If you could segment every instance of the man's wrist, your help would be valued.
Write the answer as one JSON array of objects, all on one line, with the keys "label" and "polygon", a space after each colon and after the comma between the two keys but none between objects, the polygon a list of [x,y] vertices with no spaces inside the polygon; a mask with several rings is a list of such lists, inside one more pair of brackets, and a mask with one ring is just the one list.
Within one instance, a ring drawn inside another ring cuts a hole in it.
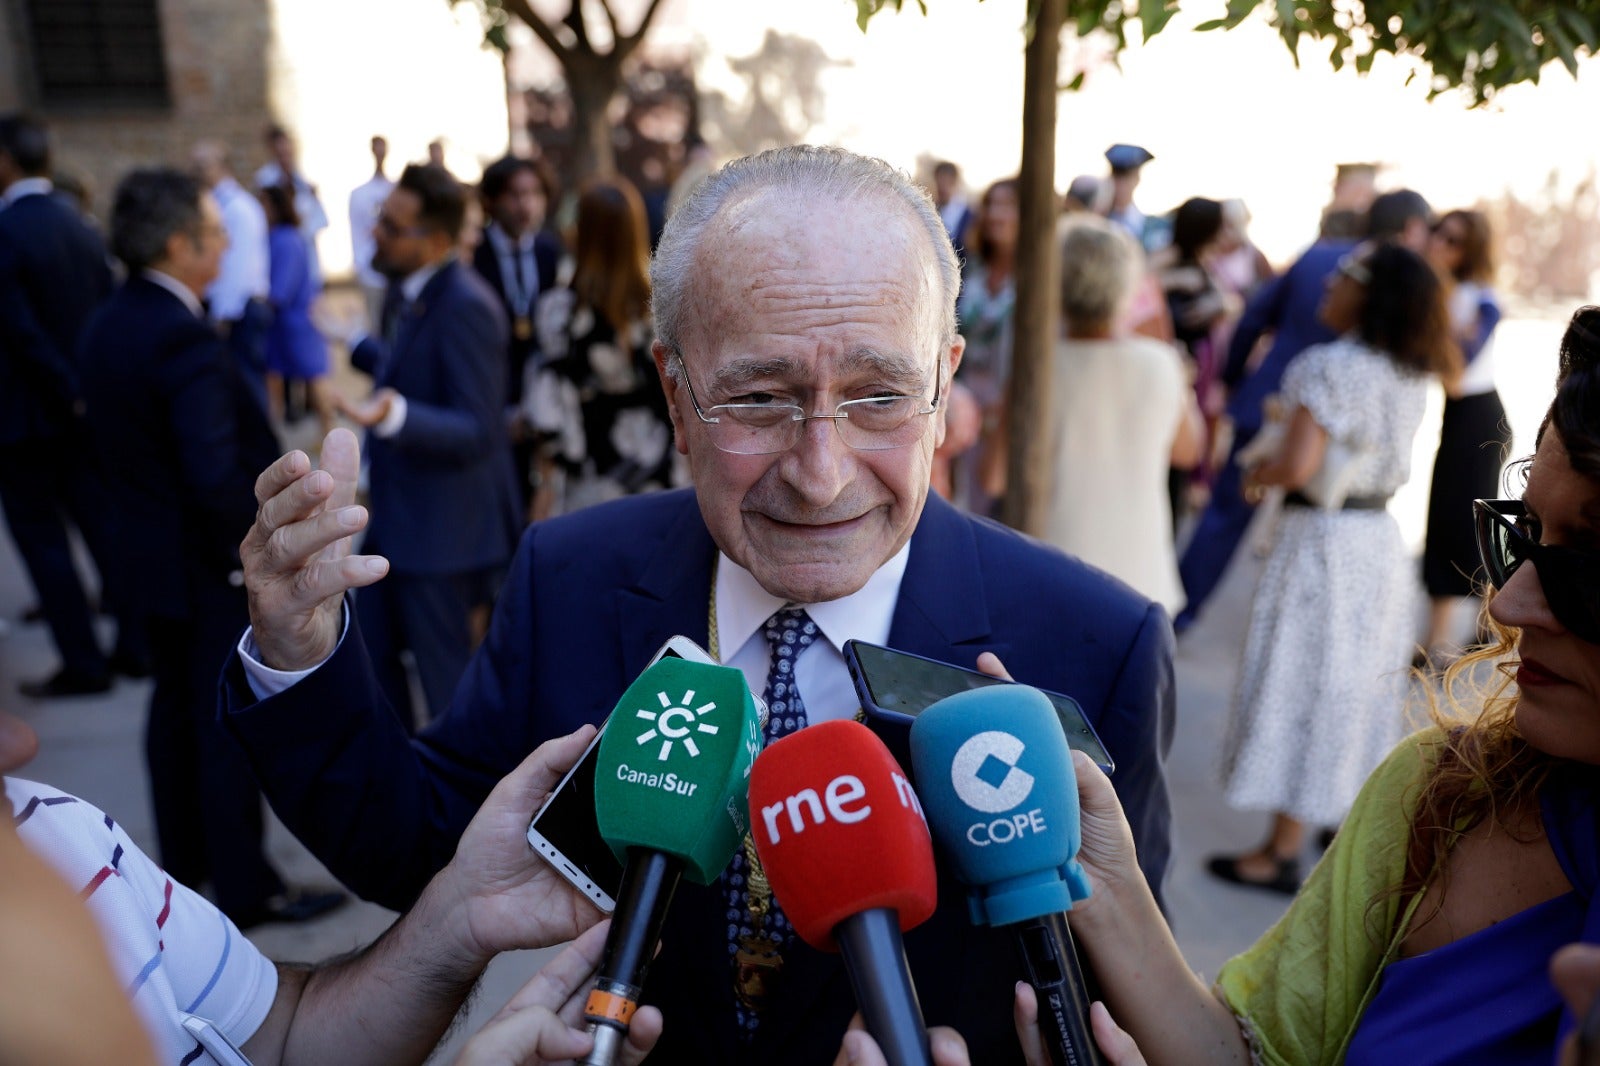
[{"label": "man's wrist", "polygon": [[468,887],[460,878],[453,860],[435,875],[403,920],[415,923],[412,932],[423,940],[428,954],[436,958],[442,974],[464,981],[474,981],[498,952],[481,944],[472,931],[472,897]]}]

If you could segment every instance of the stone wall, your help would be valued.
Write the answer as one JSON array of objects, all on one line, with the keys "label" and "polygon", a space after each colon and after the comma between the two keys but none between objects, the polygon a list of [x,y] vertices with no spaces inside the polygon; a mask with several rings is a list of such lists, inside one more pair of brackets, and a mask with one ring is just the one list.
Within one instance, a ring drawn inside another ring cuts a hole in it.
[{"label": "stone wall", "polygon": [[117,179],[134,166],[164,163],[183,165],[194,140],[215,136],[234,147],[239,172],[246,174],[262,159],[261,133],[270,119],[268,73],[270,55],[275,49],[269,0],[159,0],[161,27],[169,77],[171,106],[161,109],[142,108],[50,109],[37,106],[22,33],[20,4],[0,2],[0,111],[20,108],[39,114],[54,133],[56,167],[89,182],[95,212],[104,218]]}]

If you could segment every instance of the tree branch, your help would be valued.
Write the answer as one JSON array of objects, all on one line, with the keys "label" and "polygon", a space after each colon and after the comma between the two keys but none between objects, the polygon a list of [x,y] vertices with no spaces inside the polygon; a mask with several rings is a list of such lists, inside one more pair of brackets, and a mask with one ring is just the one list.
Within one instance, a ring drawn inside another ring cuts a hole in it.
[{"label": "tree branch", "polygon": [[567,61],[570,51],[553,29],[531,6],[528,0],[502,0],[502,7],[526,24],[564,66]]},{"label": "tree branch", "polygon": [[609,0],[599,0],[600,5],[608,21],[613,41],[613,48],[622,40],[623,36],[614,11]]},{"label": "tree branch", "polygon": [[623,61],[635,50],[646,34],[662,0],[651,0],[634,33],[625,37],[618,38],[613,50],[613,55],[617,62]]},{"label": "tree branch", "polygon": [[582,0],[569,0],[570,5],[568,13],[563,21],[574,33],[578,52],[594,55],[594,50],[588,38],[582,7]]}]

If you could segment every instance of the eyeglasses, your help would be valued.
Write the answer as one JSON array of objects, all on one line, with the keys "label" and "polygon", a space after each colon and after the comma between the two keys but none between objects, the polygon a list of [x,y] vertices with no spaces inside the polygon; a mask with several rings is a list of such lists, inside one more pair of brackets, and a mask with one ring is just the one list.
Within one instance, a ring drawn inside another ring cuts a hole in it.
[{"label": "eyeglasses", "polygon": [[1352,280],[1361,285],[1368,285],[1371,281],[1371,275],[1370,270],[1364,261],[1352,255],[1347,254],[1340,259],[1336,267],[1337,273]]},{"label": "eyeglasses", "polygon": [[832,419],[844,444],[858,451],[880,451],[897,449],[915,442],[923,433],[921,417],[938,411],[942,382],[937,375],[933,401],[925,408],[920,397],[892,393],[840,402],[832,413],[809,414],[799,405],[770,403],[733,403],[714,405],[708,411],[701,408],[680,353],[675,355],[693,407],[715,447],[729,454],[750,455],[778,454],[789,450],[799,443],[806,422],[813,419]]},{"label": "eyeglasses", "polygon": [[427,227],[420,225],[404,226],[385,214],[379,214],[374,227],[388,237],[415,237],[419,238],[427,235],[429,231]]},{"label": "eyeglasses", "polygon": [[1600,643],[1600,554],[1537,542],[1537,520],[1528,518],[1525,504],[1519,500],[1479,500],[1474,501],[1475,531],[1480,558],[1493,588],[1501,589],[1525,560],[1533,562],[1552,614],[1573,635],[1588,642]]}]

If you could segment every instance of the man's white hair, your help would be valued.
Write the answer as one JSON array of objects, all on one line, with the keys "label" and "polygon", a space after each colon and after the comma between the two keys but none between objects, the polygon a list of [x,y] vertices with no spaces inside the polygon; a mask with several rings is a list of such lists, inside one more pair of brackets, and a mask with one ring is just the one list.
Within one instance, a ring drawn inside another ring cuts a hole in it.
[{"label": "man's white hair", "polygon": [[693,304],[690,291],[697,268],[698,247],[705,232],[727,206],[768,192],[787,198],[808,197],[820,204],[869,198],[902,203],[927,238],[926,245],[938,278],[937,309],[941,346],[949,346],[956,336],[955,302],[959,286],[959,265],[945,229],[928,193],[886,162],[837,148],[803,145],[774,149],[731,162],[702,181],[669,219],[651,263],[652,307],[656,337],[669,348],[678,353]]}]

